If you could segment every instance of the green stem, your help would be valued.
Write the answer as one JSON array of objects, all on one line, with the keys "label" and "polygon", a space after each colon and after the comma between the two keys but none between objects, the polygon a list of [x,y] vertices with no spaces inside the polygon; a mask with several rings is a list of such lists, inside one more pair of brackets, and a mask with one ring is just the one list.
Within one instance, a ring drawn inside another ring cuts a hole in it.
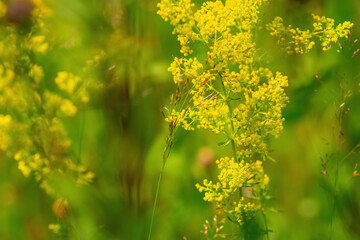
[{"label": "green stem", "polygon": [[268,240],[270,240],[268,226],[266,217],[265,213],[262,214],[263,216],[265,228],[267,239]]},{"label": "green stem", "polygon": [[148,240],[152,239],[151,238],[152,231],[154,219],[155,212],[156,210],[157,202],[159,194],[162,177],[164,171],[165,165],[170,153],[170,151],[173,145],[173,141],[172,137],[173,137],[175,131],[175,127],[172,125],[170,125],[170,132],[168,136],[166,141],[166,145],[165,150],[164,149],[162,160],[163,158],[162,165],[162,166],[158,181],[157,188],[154,201],[151,219],[150,224],[150,228],[148,236]]},{"label": "green stem", "polygon": [[148,240],[152,239],[151,238],[153,224],[154,218],[155,213],[156,209],[157,202],[160,189],[160,185],[161,183],[162,177],[164,170],[165,165],[165,161],[164,160],[162,167],[159,177],[157,187],[156,193],[153,206],[152,214],[151,218],[150,227],[148,238]]},{"label": "green stem", "polygon": [[[261,209],[262,214],[265,228],[266,234],[266,236],[267,240],[270,240],[269,231],[267,221],[266,215],[264,211],[262,210],[264,209]],[[261,206],[262,207],[262,203]]]},{"label": "green stem", "polygon": [[[349,154],[345,156],[342,160],[340,160],[338,156],[336,157],[336,161],[334,185],[333,208],[332,206],[332,209],[330,223],[330,231],[329,238],[330,240],[332,239],[333,231],[333,223],[335,212],[336,207],[337,189],[339,174],[339,162],[347,158],[351,153],[351,151]],[[340,146],[342,143],[342,134],[341,136],[342,128],[342,121],[344,113],[343,108],[341,108],[339,109],[338,118],[338,122],[339,132],[338,139],[339,143],[338,148],[338,152],[340,152]]]},{"label": "green stem", "polygon": [[330,240],[332,239],[333,225],[333,221],[335,212],[336,204],[336,198],[337,190],[338,176],[339,160],[340,159],[336,158],[336,168],[335,172],[334,189],[333,204],[332,209],[330,223],[330,231],[329,238]]},{"label": "green stem", "polygon": [[229,97],[224,85],[223,78],[220,72],[218,73],[219,75],[221,80],[221,84],[225,97],[226,95],[226,100],[225,100],[229,110],[229,116],[231,128],[232,132],[231,131],[231,136],[229,136],[231,140],[231,142],[232,148],[234,153],[235,161],[238,161],[237,156],[236,146],[235,143],[234,138],[235,132],[235,128],[232,119],[232,108],[231,106]]},{"label": "green stem", "polygon": [[77,164],[81,163],[82,155],[82,151],[83,139],[85,123],[85,114],[83,111],[81,114],[81,124],[79,134],[79,142],[78,157],[79,155],[77,162]]}]

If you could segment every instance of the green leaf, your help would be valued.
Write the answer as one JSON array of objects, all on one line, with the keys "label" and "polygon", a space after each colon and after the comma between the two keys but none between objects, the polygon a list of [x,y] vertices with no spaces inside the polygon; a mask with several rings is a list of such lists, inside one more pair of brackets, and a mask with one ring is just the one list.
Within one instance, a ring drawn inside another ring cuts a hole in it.
[{"label": "green leaf", "polygon": [[229,144],[231,140],[229,137],[228,139],[227,139],[224,141],[218,143],[218,146],[225,146]]}]

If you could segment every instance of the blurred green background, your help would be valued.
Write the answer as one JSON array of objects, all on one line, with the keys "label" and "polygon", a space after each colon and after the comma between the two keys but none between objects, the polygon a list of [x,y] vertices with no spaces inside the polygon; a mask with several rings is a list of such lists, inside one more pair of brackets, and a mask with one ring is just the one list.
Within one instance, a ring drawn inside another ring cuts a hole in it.
[{"label": "blurred green background", "polygon": [[[96,178],[93,184],[82,186],[75,185],[66,179],[58,179],[55,190],[69,201],[69,212],[65,218],[57,218],[52,210],[54,200],[45,194],[33,177],[25,178],[18,169],[16,162],[1,153],[0,164],[0,240],[43,239],[77,239],[82,240],[147,239],[156,186],[162,163],[162,156],[168,129],[161,112],[168,105],[169,97],[175,88],[167,69],[174,57],[180,57],[178,40],[171,33],[173,28],[157,15],[156,0],[63,0],[48,2],[53,12],[51,22],[57,40],[69,43],[68,51],[55,49],[40,60],[45,68],[45,75],[55,76],[56,72],[64,69],[75,72],[95,52],[102,50],[105,54],[103,60],[93,71],[93,77],[99,79],[106,87],[92,93],[90,103],[73,119],[65,123],[73,148],[80,150],[82,164],[95,173]],[[341,1],[334,0],[272,0],[264,9],[261,22],[266,23],[280,15],[286,23],[305,29],[311,26],[311,13],[333,18],[338,23],[348,20],[355,24],[351,37],[325,53],[316,48],[306,55],[287,55],[277,47],[265,28],[259,30],[257,41],[262,64],[289,77],[289,86],[286,91],[291,101],[284,111],[285,122],[283,134],[277,139],[270,139],[271,155],[277,162],[265,162],[265,168],[270,177],[270,193],[273,197],[266,210],[272,239],[360,239],[360,176],[353,174],[360,159],[356,146],[360,143],[360,54],[353,54],[360,46],[357,40],[359,33],[360,2],[356,0]],[[187,132],[179,130],[175,137],[175,143],[165,168],[155,216],[152,239],[203,239],[201,232],[205,219],[212,219],[215,208],[202,200],[203,195],[196,190],[195,184],[206,178],[215,179],[217,173],[214,161],[228,150],[217,146],[219,139],[210,132],[203,131]],[[48,229],[50,223],[58,223],[68,230],[57,235]],[[45,81],[54,81],[49,76]]]}]

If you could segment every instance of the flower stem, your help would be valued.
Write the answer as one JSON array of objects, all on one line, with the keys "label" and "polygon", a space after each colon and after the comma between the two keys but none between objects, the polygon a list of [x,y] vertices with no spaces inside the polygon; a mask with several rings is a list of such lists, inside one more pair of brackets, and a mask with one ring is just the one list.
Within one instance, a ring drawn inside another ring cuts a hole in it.
[{"label": "flower stem", "polygon": [[165,165],[165,161],[164,160],[162,167],[159,177],[158,181],[157,188],[154,201],[152,213],[150,224],[150,228],[148,236],[148,240],[152,239],[151,238],[153,224],[154,218],[155,213],[156,209],[157,202],[160,189],[160,186]]},{"label": "flower stem", "polygon": [[174,142],[173,140],[173,136],[175,132],[176,127],[172,124],[170,124],[169,127],[170,132],[166,140],[166,144],[162,159],[163,159],[162,164],[162,166],[158,181],[155,197],[153,207],[151,219],[150,223],[150,227],[148,236],[148,240],[152,239],[151,238],[152,231],[154,219],[155,212],[156,210],[157,202],[159,194],[162,177],[167,159],[168,159],[170,152]]},{"label": "flower stem", "polygon": [[236,146],[235,144],[234,137],[235,133],[235,129],[232,118],[232,108],[230,102],[230,100],[223,81],[223,77],[219,71],[218,75],[219,74],[221,80],[221,84],[224,94],[226,97],[226,103],[228,107],[229,111],[229,116],[231,128],[232,132],[230,137],[231,141],[232,148],[234,153],[235,161],[238,161],[237,156]]}]

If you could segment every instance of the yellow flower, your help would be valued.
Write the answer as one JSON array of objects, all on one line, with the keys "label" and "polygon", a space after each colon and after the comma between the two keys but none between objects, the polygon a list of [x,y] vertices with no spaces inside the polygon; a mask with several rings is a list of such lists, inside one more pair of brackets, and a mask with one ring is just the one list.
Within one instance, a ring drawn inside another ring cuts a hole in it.
[{"label": "yellow flower", "polygon": [[66,99],[65,98],[62,102],[61,106],[60,107],[61,112],[66,116],[74,116],[77,112],[77,108],[70,100]]},{"label": "yellow flower", "polygon": [[[236,158],[223,157],[217,163],[219,169],[218,182],[213,182],[205,179],[202,184],[195,184],[199,191],[204,193],[204,201],[213,202],[226,213],[229,218],[243,225],[261,206],[259,201],[243,198],[233,202],[234,196],[244,189],[259,197],[267,186],[269,179],[262,169],[262,160],[266,159],[267,151],[267,138],[272,135],[277,137],[282,129],[283,118],[281,113],[288,100],[283,89],[287,86],[287,78],[279,73],[273,73],[268,69],[255,67],[254,60],[256,52],[253,30],[257,27],[258,22],[259,8],[266,0],[247,0],[205,1],[197,11],[192,10],[194,5],[190,0],[162,0],[158,5],[160,9],[158,14],[175,27],[173,33],[177,35],[181,46],[180,52],[184,57],[175,59],[169,68],[178,89],[188,89],[184,94],[185,102],[180,102],[184,107],[177,107],[177,102],[165,120],[175,126],[181,126],[186,130],[193,130],[197,128],[207,129],[217,134],[223,134],[227,139],[221,145],[231,144]],[[194,57],[185,57],[192,53],[191,42],[199,42],[206,47],[205,58],[202,62]],[[298,41],[306,41],[306,34],[299,37]],[[180,97],[176,96],[174,101],[180,101]]]},{"label": "yellow flower", "polygon": [[30,38],[30,48],[34,50],[35,52],[44,53],[47,51],[48,47],[49,46],[47,42],[45,42],[45,36],[41,35],[37,36],[34,36]]},{"label": "yellow flower", "polygon": [[315,45],[315,41],[312,39],[319,39],[321,43],[322,49],[324,51],[328,51],[331,47],[331,43],[336,43],[339,38],[347,38],[353,25],[354,24],[347,21],[335,27],[335,21],[330,18],[321,17],[313,14],[314,23],[313,24],[313,30],[301,30],[298,28],[295,29],[290,26],[284,27],[282,18],[278,17],[275,18],[272,23],[268,24],[267,27],[271,35],[277,38],[278,44],[284,46],[288,53],[293,53],[293,52],[301,54],[308,52]]},{"label": "yellow flower", "polygon": [[22,172],[25,177],[28,177],[31,172],[31,168],[26,165],[24,161],[19,161],[18,163],[18,167],[21,172]]},{"label": "yellow flower", "polygon": [[80,81],[80,77],[79,77],[67,72],[58,72],[56,79],[55,77],[55,82],[60,89],[66,91],[69,95],[73,94],[74,91],[78,85]]}]

